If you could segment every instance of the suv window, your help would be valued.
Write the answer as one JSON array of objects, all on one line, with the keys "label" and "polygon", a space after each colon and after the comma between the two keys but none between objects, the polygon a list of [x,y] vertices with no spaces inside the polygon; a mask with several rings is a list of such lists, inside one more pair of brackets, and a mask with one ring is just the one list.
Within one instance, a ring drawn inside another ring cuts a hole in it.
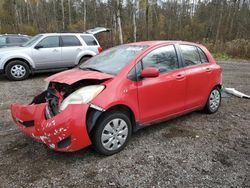
[{"label": "suv window", "polygon": [[195,46],[187,45],[180,45],[181,50],[184,60],[184,66],[190,66],[197,65],[201,64],[200,56],[198,51],[196,47]]},{"label": "suv window", "polygon": [[81,44],[79,40],[76,36],[61,36],[62,42],[62,46],[66,47],[67,46],[81,46]]},{"label": "suv window", "polygon": [[198,48],[197,48],[201,59],[201,63],[208,63],[209,62],[207,57],[203,51],[202,49]]},{"label": "suv window", "polygon": [[7,37],[7,43],[15,44],[16,43],[22,43],[27,41],[28,40],[25,41],[24,38],[20,37]]},{"label": "suv window", "polygon": [[5,45],[6,43],[6,37],[0,37],[0,45]]},{"label": "suv window", "polygon": [[49,36],[41,40],[38,44],[38,45],[43,47],[44,48],[48,48],[59,47],[59,37],[57,36]]},{"label": "suv window", "polygon": [[93,46],[94,44],[94,46],[98,45],[96,41],[92,36],[82,35],[81,36],[81,37],[85,42],[88,46]]},{"label": "suv window", "polygon": [[141,60],[143,68],[150,67],[154,67],[159,68],[159,69],[161,73],[170,71],[176,69],[178,69],[178,60],[177,55],[175,49],[173,45],[171,45],[167,46],[161,47],[152,51],[148,54]]}]

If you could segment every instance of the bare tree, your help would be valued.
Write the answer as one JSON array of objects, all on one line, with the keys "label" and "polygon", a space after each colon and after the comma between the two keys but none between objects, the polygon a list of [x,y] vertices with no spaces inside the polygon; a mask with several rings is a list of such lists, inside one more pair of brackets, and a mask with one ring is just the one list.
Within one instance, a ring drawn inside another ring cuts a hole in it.
[{"label": "bare tree", "polygon": [[65,22],[64,9],[64,0],[61,0],[61,4],[62,14],[62,29],[65,30]]},{"label": "bare tree", "polygon": [[145,10],[146,14],[146,38],[148,41],[149,37],[149,0],[146,0],[146,12]]},{"label": "bare tree", "polygon": [[123,44],[123,34],[121,22],[121,5],[122,7],[120,0],[117,0],[117,23],[119,34],[119,40],[120,44]]},{"label": "bare tree", "polygon": [[68,0],[68,11],[69,21],[69,25],[73,24],[72,23],[71,12],[71,0]]},{"label": "bare tree", "polygon": [[86,4],[86,0],[83,0],[83,27],[85,32],[86,28],[86,17],[87,13]]},{"label": "bare tree", "polygon": [[137,15],[139,7],[139,1],[137,0],[133,0],[133,41],[136,42],[137,40],[137,20],[136,22],[137,18]]}]

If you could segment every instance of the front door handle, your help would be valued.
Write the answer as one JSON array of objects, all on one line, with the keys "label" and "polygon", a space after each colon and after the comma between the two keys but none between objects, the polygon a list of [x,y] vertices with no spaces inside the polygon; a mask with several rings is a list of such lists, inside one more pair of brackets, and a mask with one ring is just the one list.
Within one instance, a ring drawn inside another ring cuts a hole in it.
[{"label": "front door handle", "polygon": [[51,52],[59,52],[59,50],[55,49]]}]

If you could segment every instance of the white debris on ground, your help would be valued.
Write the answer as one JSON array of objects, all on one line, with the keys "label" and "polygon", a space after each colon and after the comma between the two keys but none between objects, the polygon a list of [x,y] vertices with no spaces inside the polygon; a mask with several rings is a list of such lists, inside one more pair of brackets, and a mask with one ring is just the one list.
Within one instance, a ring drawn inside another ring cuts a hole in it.
[{"label": "white debris on ground", "polygon": [[245,98],[250,99],[250,96],[236,90],[237,89],[231,88],[224,88],[224,90],[225,92],[233,95],[241,98]]}]

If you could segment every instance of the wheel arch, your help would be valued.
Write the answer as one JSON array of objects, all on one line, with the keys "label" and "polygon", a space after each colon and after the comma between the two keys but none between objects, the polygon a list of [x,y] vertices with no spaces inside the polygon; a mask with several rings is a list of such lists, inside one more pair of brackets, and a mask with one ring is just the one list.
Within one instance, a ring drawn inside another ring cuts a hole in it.
[{"label": "wheel arch", "polygon": [[118,104],[111,107],[104,111],[103,112],[90,107],[87,113],[87,118],[86,122],[88,133],[90,134],[93,129],[97,124],[96,124],[99,119],[105,114],[110,112],[111,111],[115,110],[123,112],[128,116],[131,121],[133,132],[137,130],[138,130],[138,126],[136,122],[134,113],[131,108],[127,106],[122,104]]},{"label": "wheel arch", "polygon": [[84,49],[84,51],[78,54],[75,60],[75,64],[77,65],[80,61],[82,57],[83,59],[84,55],[85,57],[88,56],[94,57],[93,56],[97,55],[95,52],[88,50],[85,51]]},{"label": "wheel arch", "polygon": [[30,70],[31,71],[32,71],[32,67],[30,63],[28,63],[30,62],[23,58],[12,58],[7,61],[6,62],[4,65],[4,70],[3,68],[4,72],[5,75],[6,71],[6,68],[9,63],[13,61],[18,60],[23,62],[28,65],[28,66]]},{"label": "wheel arch", "polygon": [[82,56],[81,56],[78,62],[78,65],[80,63],[83,58],[88,57],[90,58],[93,57],[91,54],[86,54]]}]

